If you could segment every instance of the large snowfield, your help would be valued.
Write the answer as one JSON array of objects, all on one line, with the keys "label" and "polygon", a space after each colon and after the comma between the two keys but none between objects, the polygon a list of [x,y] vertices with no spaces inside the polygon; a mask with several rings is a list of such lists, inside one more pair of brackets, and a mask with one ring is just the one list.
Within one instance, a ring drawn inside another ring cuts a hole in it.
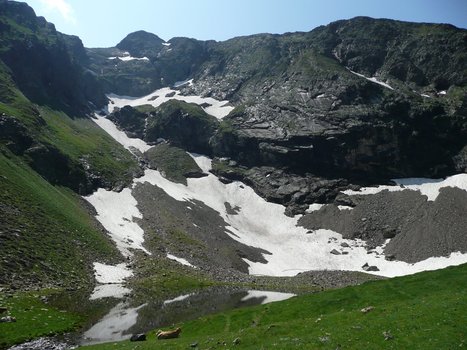
[{"label": "large snowfield", "polygon": [[[138,183],[146,182],[159,187],[176,200],[185,201],[198,200],[217,211],[228,224],[226,233],[232,238],[244,244],[266,250],[271,254],[263,254],[268,263],[257,263],[246,260],[249,265],[249,273],[255,275],[292,276],[304,271],[313,270],[341,270],[362,271],[362,265],[377,266],[379,270],[371,273],[389,277],[411,274],[422,271],[442,268],[467,262],[467,254],[453,253],[448,257],[435,257],[413,264],[397,261],[384,260],[383,245],[376,250],[382,254],[367,254],[364,241],[343,239],[340,233],[325,229],[321,229],[311,232],[297,225],[298,216],[292,218],[285,215],[283,206],[265,201],[254,192],[252,188],[240,182],[225,184],[221,182],[210,172],[211,160],[203,155],[190,155],[208,176],[201,178],[189,178],[187,185],[170,182],[155,170],[146,170],[143,177],[135,179],[132,186],[118,193],[101,189],[86,198],[97,210],[97,218],[108,231],[122,253],[127,256],[131,254],[131,249],[144,249],[144,232],[133,220],[141,217],[136,201],[131,194],[131,188]],[[399,185],[364,188],[358,192],[346,191],[347,194],[370,194],[387,189],[391,191],[408,189],[418,191],[427,196],[429,200],[435,200],[440,188],[448,186],[457,187],[467,191],[467,174],[461,174],[442,180],[418,179],[401,179],[396,181]],[[154,107],[171,98],[198,103],[209,102],[215,109],[216,116],[221,119],[232,107],[221,107],[229,101],[218,101],[197,96],[180,96],[179,92],[166,87],[142,98],[134,98],[110,95],[109,111],[128,104],[134,106],[151,103]],[[151,147],[141,140],[129,138],[110,121],[103,117],[97,117],[96,123],[127,148],[135,147],[144,152]],[[238,214],[232,215],[227,213],[225,203],[240,208]],[[187,265],[193,262],[171,256],[169,257]],[[336,255],[329,253],[334,249],[347,252],[346,254]],[[175,95],[170,98],[164,95],[175,91]],[[312,205],[309,210],[318,209],[320,205]],[[348,249],[341,246],[344,242],[348,244]],[[160,96],[150,101],[152,96]]]},{"label": "large snowfield", "polygon": [[[209,97],[193,96],[195,95],[188,96],[180,95],[180,91],[172,89],[169,86],[155,91],[148,95],[141,97],[122,96],[113,94],[106,95],[111,101],[108,106],[108,112],[110,113],[117,107],[121,108],[127,105],[134,107],[141,105],[151,105],[154,107],[158,107],[163,103],[173,99],[179,100],[200,105],[205,104],[210,106],[204,107],[205,112],[219,119],[221,119],[230,113],[235,108],[229,105],[229,101],[219,101],[213,98]],[[180,86],[191,83],[190,79],[185,81],[176,83],[175,86]]]}]

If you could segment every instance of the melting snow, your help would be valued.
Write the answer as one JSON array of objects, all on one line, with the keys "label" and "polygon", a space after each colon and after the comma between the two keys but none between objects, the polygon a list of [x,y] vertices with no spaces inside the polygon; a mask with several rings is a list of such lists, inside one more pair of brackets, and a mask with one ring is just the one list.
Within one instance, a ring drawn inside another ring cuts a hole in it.
[{"label": "melting snow", "polygon": [[142,245],[144,241],[144,231],[132,220],[135,218],[143,218],[137,207],[137,201],[133,196],[130,188],[126,188],[119,192],[109,191],[101,188],[89,196],[84,198],[93,205],[97,212],[96,218],[105,228],[109,233],[112,240],[116,243],[117,247],[126,258],[132,256],[131,249],[139,249],[149,253]]},{"label": "melting snow", "polygon": [[350,72],[358,76],[366,79],[373,82],[385,87],[389,89],[393,90],[395,89],[386,83],[380,81],[375,77],[371,77],[371,78],[364,76],[365,75],[353,71],[348,68],[347,68]]},{"label": "melting snow", "polygon": [[163,302],[163,305],[167,305],[172,303],[182,301],[188,298],[193,295],[195,295],[192,293],[190,294],[182,295],[177,297],[173,299],[167,300]]},{"label": "melting snow", "polygon": [[428,201],[435,201],[441,188],[446,187],[456,187],[461,189],[467,191],[467,174],[460,174],[452,176],[443,179],[412,178],[398,179],[392,179],[399,186],[393,186],[383,185],[375,187],[366,187],[362,188],[358,191],[348,190],[342,192],[348,195],[365,195],[374,194],[385,190],[392,191],[412,190],[421,192],[421,194],[427,196]]},{"label": "melting snow", "polygon": [[325,204],[313,203],[312,204],[311,203],[306,211],[306,213],[311,213],[311,212],[320,210],[324,205]]},{"label": "melting snow", "polygon": [[262,305],[273,302],[286,300],[295,296],[297,295],[290,293],[285,293],[269,291],[249,290],[247,295],[240,300],[243,301],[248,301],[249,299],[258,298],[264,298],[264,300],[262,300],[261,305]]},{"label": "melting snow", "polygon": [[171,254],[167,254],[167,258],[171,259],[172,260],[176,261],[183,265],[195,268],[195,266],[188,262],[186,259],[177,257]]},{"label": "melting snow", "polygon": [[98,284],[90,296],[90,300],[94,300],[107,297],[122,298],[126,294],[130,292],[130,290],[122,285],[126,278],[131,277],[134,273],[126,267],[124,263],[113,266],[96,262],[94,263],[95,277]]},{"label": "melting snow", "polygon": [[106,118],[95,113],[95,118],[92,120],[96,123],[118,142],[124,146],[128,150],[132,151],[132,148],[136,148],[143,153],[152,147],[143,141],[139,139],[135,138],[129,138],[123,131],[119,130],[113,122]]},{"label": "melting snow", "polygon": [[338,209],[341,210],[351,210],[354,208],[350,206],[338,205]]},{"label": "melting snow", "polygon": [[133,275],[132,271],[127,268],[124,263],[115,266],[103,264],[101,263],[95,262],[94,265],[96,279],[98,283],[107,284],[117,283],[121,283],[127,278]]},{"label": "melting snow", "polygon": [[147,57],[132,57],[129,52],[124,52],[122,56],[118,56],[108,57],[109,60],[118,59],[122,61],[127,61],[138,60],[149,61],[149,58]]},{"label": "melting snow", "polygon": [[[167,87],[155,91],[147,96],[140,97],[118,96],[120,95],[110,94],[106,96],[112,101],[109,105],[109,112],[111,112],[117,107],[121,108],[127,105],[134,106],[149,104],[156,107],[167,101],[174,99],[183,101],[200,105],[205,103],[210,105],[202,108],[206,111],[205,112],[219,119],[223,118],[232,111],[234,107],[228,105],[229,101],[220,101],[210,97],[205,98],[198,96],[184,96],[180,95],[180,91]],[[151,100],[154,96],[159,96],[158,98]],[[166,96],[172,94],[174,94],[171,98]]]},{"label": "melting snow", "polygon": [[180,87],[186,85],[187,85],[191,86],[193,83],[193,79],[187,79],[189,80],[179,81],[175,82],[173,86],[173,87],[177,88],[175,87]]}]

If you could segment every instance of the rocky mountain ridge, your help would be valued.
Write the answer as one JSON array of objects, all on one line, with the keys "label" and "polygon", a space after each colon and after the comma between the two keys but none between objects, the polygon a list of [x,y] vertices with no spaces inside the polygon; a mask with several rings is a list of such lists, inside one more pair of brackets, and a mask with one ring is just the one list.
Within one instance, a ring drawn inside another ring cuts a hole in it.
[{"label": "rocky mountain ridge", "polygon": [[[392,178],[413,176],[440,177],[465,171],[467,121],[466,117],[467,95],[466,30],[447,25],[421,24],[358,17],[350,20],[338,21],[305,33],[292,33],[281,35],[262,34],[231,39],[224,42],[200,42],[193,39],[178,38],[154,45],[146,61],[118,62],[114,70],[126,76],[130,71],[137,77],[124,87],[110,73],[101,77],[110,84],[106,89],[115,89],[126,95],[151,92],[144,87],[155,88],[191,77],[194,83],[180,87],[182,94],[207,96],[230,100],[237,108],[220,122],[216,132],[211,133],[209,154],[230,158],[246,168],[271,167],[303,179],[315,177],[341,179],[364,184],[385,182]],[[147,34],[135,32],[121,42],[143,42]],[[88,49],[94,69],[100,65],[92,48]],[[242,175],[241,169],[229,169],[233,179]],[[177,74],[170,76],[175,70],[167,62],[177,62]],[[144,82],[133,89],[136,78]],[[278,198],[279,203],[288,203],[287,198]],[[183,57],[194,57],[187,65]],[[257,188],[259,193],[267,192],[263,186]],[[129,54],[143,54],[134,49]]]}]

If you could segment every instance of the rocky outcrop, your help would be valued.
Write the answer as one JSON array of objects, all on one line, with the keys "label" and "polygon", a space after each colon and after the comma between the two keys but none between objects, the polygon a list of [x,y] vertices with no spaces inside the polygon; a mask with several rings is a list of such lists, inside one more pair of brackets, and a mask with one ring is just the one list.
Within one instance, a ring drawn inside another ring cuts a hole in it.
[{"label": "rocky outcrop", "polygon": [[272,167],[256,167],[248,168],[240,166],[234,161],[223,159],[215,159],[213,163],[213,168],[212,172],[224,182],[241,181],[250,186],[262,197],[271,202],[278,203],[286,206],[286,215],[293,215],[302,213],[307,209],[310,203],[332,203],[340,198],[340,191],[347,189],[357,189],[359,186],[352,185],[345,179],[341,178],[337,179],[328,179],[310,174],[296,174]]},{"label": "rocky outcrop", "polygon": [[33,143],[33,138],[29,134],[26,126],[17,119],[11,116],[2,113],[0,116],[0,139],[13,153],[18,154],[23,154],[25,150],[29,148]]},{"label": "rocky outcrop", "polygon": [[124,107],[117,109],[111,113],[108,117],[108,119],[112,120],[120,129],[124,130],[127,135],[132,138],[138,138],[143,139],[145,131],[146,119],[149,116],[148,113],[141,112],[137,109],[130,106],[124,106]]},{"label": "rocky outcrop", "polygon": [[213,135],[217,127],[218,122],[216,118],[206,113],[200,106],[177,100],[170,100],[157,107],[147,120],[145,140],[150,142],[154,142],[161,138],[168,140],[175,146],[180,147],[188,151],[206,154],[211,154],[211,149],[209,145],[209,140]]}]

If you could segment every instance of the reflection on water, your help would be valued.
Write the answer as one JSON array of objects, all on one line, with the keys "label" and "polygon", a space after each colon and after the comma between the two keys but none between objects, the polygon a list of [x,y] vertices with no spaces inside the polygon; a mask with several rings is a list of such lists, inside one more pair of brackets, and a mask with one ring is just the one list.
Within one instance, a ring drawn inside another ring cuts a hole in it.
[{"label": "reflection on water", "polygon": [[91,344],[128,339],[134,333],[143,333],[166,326],[171,326],[177,323],[197,318],[208,314],[220,312],[241,307],[257,305],[275,301],[284,300],[294,296],[294,294],[265,291],[247,290],[240,291],[223,288],[213,288],[193,294],[182,295],[169,300],[153,301],[138,306],[130,305],[126,302],[121,302],[112,308],[106,315],[83,334],[81,344]]},{"label": "reflection on water", "polygon": [[125,302],[121,302],[110,310],[108,314],[103,317],[99,322],[95,324],[83,334],[83,344],[92,344],[110,341],[118,339],[122,340],[130,338],[132,336],[126,332],[137,323],[138,311],[146,305],[146,304],[131,308]]},{"label": "reflection on water", "polygon": [[243,298],[240,301],[245,302],[251,299],[260,300],[262,300],[260,304],[265,304],[273,302],[285,300],[295,296],[295,294],[289,293],[282,293],[278,292],[266,291],[250,290],[247,295]]},{"label": "reflection on water", "polygon": [[125,287],[121,284],[104,284],[102,285],[98,285],[93,291],[90,297],[88,298],[91,300],[97,300],[103,298],[111,297],[118,298],[122,298],[126,295],[130,293],[131,291],[129,288]]}]

